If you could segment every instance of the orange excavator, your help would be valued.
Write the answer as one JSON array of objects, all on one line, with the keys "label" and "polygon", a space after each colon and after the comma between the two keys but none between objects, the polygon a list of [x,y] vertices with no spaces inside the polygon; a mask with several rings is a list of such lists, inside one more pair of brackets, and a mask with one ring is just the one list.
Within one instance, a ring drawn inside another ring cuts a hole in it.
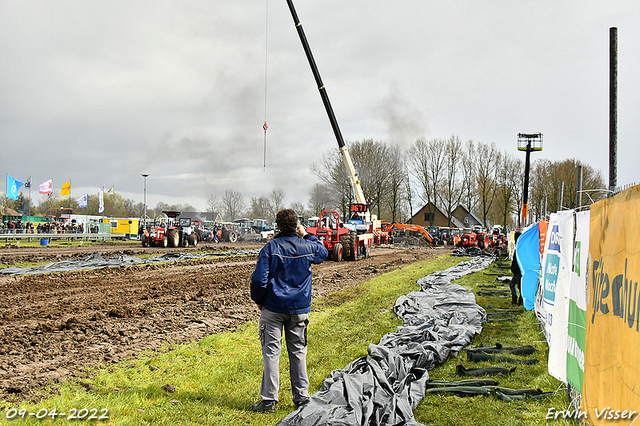
[{"label": "orange excavator", "polygon": [[422,235],[423,238],[428,242],[432,244],[436,244],[434,239],[425,228],[420,225],[412,224],[390,223],[382,223],[382,231],[389,233],[391,235],[394,230],[403,230],[416,232]]}]

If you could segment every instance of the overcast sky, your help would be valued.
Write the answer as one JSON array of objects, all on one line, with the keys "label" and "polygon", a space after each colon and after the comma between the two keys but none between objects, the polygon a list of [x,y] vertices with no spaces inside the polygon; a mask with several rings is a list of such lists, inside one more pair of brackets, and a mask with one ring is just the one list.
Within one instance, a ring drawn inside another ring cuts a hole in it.
[{"label": "overcast sky", "polygon": [[[38,203],[38,185],[53,177],[55,191],[72,179],[72,198],[113,186],[123,197],[143,201],[143,173],[149,173],[146,202],[187,203],[203,210],[210,195],[221,197],[225,190],[240,191],[246,199],[267,194],[276,187],[286,190],[287,202],[307,202],[309,190],[318,181],[308,166],[337,145],[285,0],[130,1],[54,1],[0,0],[0,170],[19,180],[33,179],[32,197]],[[544,150],[531,158],[578,159],[600,170],[608,183],[609,87],[609,27],[618,27],[618,185],[640,181],[637,164],[640,157],[640,0],[491,0],[430,1],[426,0],[293,0],[346,141],[371,139],[393,143],[404,149],[418,138],[446,138],[455,133],[463,140],[489,142],[524,158],[517,150],[517,133],[544,134]],[[263,126],[265,115],[269,126],[267,164],[263,170]]]}]

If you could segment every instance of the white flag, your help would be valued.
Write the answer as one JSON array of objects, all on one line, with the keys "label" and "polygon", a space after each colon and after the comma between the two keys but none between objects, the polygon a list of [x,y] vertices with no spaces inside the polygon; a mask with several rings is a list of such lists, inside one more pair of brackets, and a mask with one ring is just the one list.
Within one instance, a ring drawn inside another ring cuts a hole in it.
[{"label": "white flag", "polygon": [[78,207],[80,208],[87,207],[87,193],[76,200],[78,203]]},{"label": "white flag", "polygon": [[39,193],[42,194],[50,194],[53,192],[52,187],[52,179],[51,179],[39,185]]},{"label": "white flag", "polygon": [[104,211],[104,186],[102,186],[99,193],[99,213],[103,213]]}]

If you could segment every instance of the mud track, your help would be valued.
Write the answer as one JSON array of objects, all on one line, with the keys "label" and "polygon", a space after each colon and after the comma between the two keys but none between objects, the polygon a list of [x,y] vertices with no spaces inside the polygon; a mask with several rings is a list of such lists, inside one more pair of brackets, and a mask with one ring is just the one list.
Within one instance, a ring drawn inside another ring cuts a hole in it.
[{"label": "mud track", "polygon": [[[255,265],[256,256],[245,257],[204,259],[193,261],[16,277],[0,277],[0,398],[16,401],[25,400],[36,401],[45,395],[44,386],[64,380],[74,377],[87,377],[89,368],[132,358],[142,351],[163,348],[172,344],[190,342],[214,333],[234,329],[250,320],[257,320],[259,315],[249,296],[249,279]],[[356,285],[375,276],[407,264],[442,254],[445,250],[421,247],[409,248],[374,248],[369,259],[356,262],[327,262],[313,267],[314,297],[319,297],[343,288]],[[133,255],[168,252],[116,244],[102,247],[23,249],[1,250],[0,261],[11,266],[14,262],[63,260],[99,252],[107,257],[117,251]],[[236,244],[232,246],[199,246],[197,250],[256,248],[261,246]]]}]

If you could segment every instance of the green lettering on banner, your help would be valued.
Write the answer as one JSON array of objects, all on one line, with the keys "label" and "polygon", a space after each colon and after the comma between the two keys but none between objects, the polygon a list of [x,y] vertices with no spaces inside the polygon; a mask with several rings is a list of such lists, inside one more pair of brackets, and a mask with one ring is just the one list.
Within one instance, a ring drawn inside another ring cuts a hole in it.
[{"label": "green lettering on banner", "polygon": [[586,319],[587,314],[585,310],[579,308],[575,301],[571,299],[569,303],[568,333],[569,338],[567,350],[567,380],[571,386],[581,392],[582,386],[584,373],[585,349]]},{"label": "green lettering on banner", "polygon": [[575,245],[574,254],[574,271],[578,277],[581,277],[580,265],[581,249],[581,241],[576,241]]}]

